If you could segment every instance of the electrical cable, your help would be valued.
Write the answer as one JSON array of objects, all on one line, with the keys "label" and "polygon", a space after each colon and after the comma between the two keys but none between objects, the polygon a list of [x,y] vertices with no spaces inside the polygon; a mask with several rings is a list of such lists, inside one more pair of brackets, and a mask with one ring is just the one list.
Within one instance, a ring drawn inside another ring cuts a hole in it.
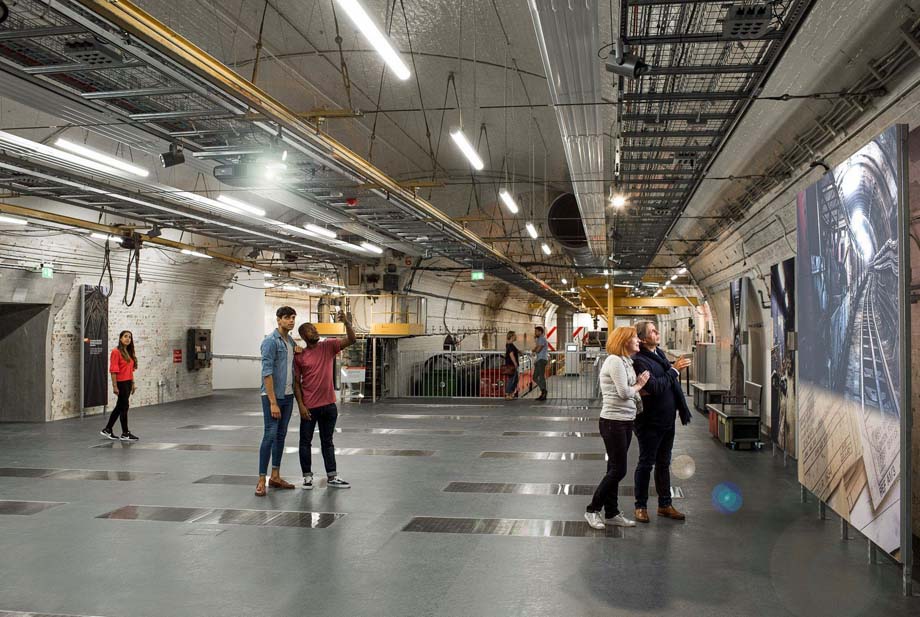
[{"label": "electrical cable", "polygon": [[103,265],[99,280],[96,287],[102,290],[102,282],[106,272],[108,273],[109,283],[108,290],[102,294],[107,298],[108,298],[112,295],[114,287],[114,282],[111,269],[110,254],[110,241],[106,239],[104,250]]},{"label": "electrical cable", "polygon": [[[129,256],[126,272],[125,289],[124,296],[122,301],[125,306],[131,307],[135,301],[138,284],[142,281],[139,273],[140,253],[140,246],[139,239],[135,238],[136,243]],[[130,300],[128,300],[128,290],[131,283],[131,272],[132,262],[135,269],[133,287]]]}]

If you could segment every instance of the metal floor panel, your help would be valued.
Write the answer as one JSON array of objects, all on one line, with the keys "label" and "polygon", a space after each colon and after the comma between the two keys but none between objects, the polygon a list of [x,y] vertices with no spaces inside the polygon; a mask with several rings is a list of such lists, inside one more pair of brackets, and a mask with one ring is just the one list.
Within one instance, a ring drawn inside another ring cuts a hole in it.
[{"label": "metal floor panel", "polygon": [[42,477],[46,479],[63,480],[91,480],[114,481],[133,481],[165,475],[164,474],[155,472],[135,472],[111,470],[60,469]]},{"label": "metal floor panel", "polygon": [[0,500],[0,515],[9,515],[30,516],[58,506],[63,505],[68,502],[25,501],[5,500]]},{"label": "metal floor panel", "polygon": [[[259,445],[223,444],[189,444],[144,442],[124,443],[118,443],[122,448],[129,449],[171,450],[182,451],[216,451],[247,452],[254,453],[259,451]],[[335,455],[343,455],[421,457],[433,456],[438,452],[433,450],[366,448],[335,448]],[[91,447],[96,448],[115,448],[114,443],[110,442]],[[284,452],[288,454],[299,452],[299,447],[285,447]],[[317,454],[321,453],[320,448],[311,448],[311,452]]]},{"label": "metal floor panel", "polygon": [[382,418],[416,420],[480,420],[485,419],[489,416],[479,415],[450,415],[428,414],[375,414],[375,417]]},{"label": "metal floor panel", "polygon": [[[452,482],[444,488],[443,492],[494,494],[512,494],[550,496],[592,496],[596,488],[596,485],[544,483],[489,483],[467,482]],[[618,492],[619,496],[634,496],[634,487],[621,485]],[[677,499],[685,498],[681,487],[671,487],[671,497]],[[650,487],[650,496],[658,496],[654,487]]]},{"label": "metal floor panel", "polygon": [[587,437],[600,437],[600,432],[563,431],[507,431],[502,432],[502,436],[515,436],[538,437],[576,437],[580,438]]},{"label": "metal floor panel", "polygon": [[183,508],[156,506],[129,505],[96,517],[105,519],[171,522],[183,522],[199,524],[225,524],[255,526],[282,527],[325,528],[340,518],[345,517],[343,513],[240,509]]},{"label": "metal floor panel", "polygon": [[606,454],[597,452],[520,452],[498,451],[485,451],[480,454],[480,458],[513,459],[553,461],[594,460],[606,460]]},{"label": "metal floor panel", "polygon": [[[408,429],[385,428],[341,427],[337,427],[333,430],[338,433],[382,434],[407,435],[461,435],[466,432],[463,430],[455,430],[443,429],[445,430],[412,428]],[[233,431],[240,430],[257,430],[262,431],[264,427],[256,425],[188,425],[177,428],[182,429],[196,430]],[[288,428],[288,433],[299,432],[298,428]]]},{"label": "metal floor panel", "polygon": [[193,483],[198,484],[237,485],[249,485],[254,483],[257,478],[255,475],[234,475],[214,474],[198,479]]},{"label": "metal floor panel", "polygon": [[593,537],[622,538],[624,535],[622,527],[607,526],[604,530],[594,530],[584,521],[521,519],[511,519],[501,518],[493,519],[471,518],[414,517],[401,531],[408,532],[464,534],[473,534],[530,537]]}]

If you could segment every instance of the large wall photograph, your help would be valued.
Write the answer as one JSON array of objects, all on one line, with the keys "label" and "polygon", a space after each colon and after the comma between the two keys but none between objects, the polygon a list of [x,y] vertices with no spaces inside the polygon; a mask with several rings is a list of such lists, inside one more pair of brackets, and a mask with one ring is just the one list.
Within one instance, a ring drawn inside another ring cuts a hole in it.
[{"label": "large wall photograph", "polygon": [[741,396],[744,390],[745,372],[744,357],[742,351],[742,301],[743,279],[738,279],[730,282],[730,308],[732,332],[732,343],[730,361],[730,391],[732,395]]},{"label": "large wall photograph", "polygon": [[771,266],[771,282],[770,286],[772,329],[771,364],[771,439],[775,444],[786,452],[795,455],[796,413],[796,376],[794,352],[787,347],[789,334],[795,332],[795,258],[789,258],[781,263]]},{"label": "large wall photograph", "polygon": [[903,373],[900,365],[898,243],[899,191],[903,164],[897,126],[885,131],[798,196],[797,322],[798,338],[798,470],[800,482],[882,549],[899,559],[901,530],[900,501],[900,381]]}]

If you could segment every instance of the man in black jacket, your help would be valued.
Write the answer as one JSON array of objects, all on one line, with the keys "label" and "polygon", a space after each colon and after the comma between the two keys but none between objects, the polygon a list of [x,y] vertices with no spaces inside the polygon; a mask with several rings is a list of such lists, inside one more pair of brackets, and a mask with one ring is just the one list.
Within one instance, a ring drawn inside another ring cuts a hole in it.
[{"label": "man in black jacket", "polygon": [[690,365],[690,358],[680,358],[673,365],[658,348],[660,337],[654,322],[642,320],[635,325],[641,345],[640,350],[633,358],[636,374],[649,370],[650,378],[640,393],[643,407],[634,424],[640,453],[634,479],[635,489],[635,521],[648,523],[647,501],[651,469],[655,468],[655,484],[658,495],[658,516],[684,521],[685,516],[672,505],[670,478],[671,453],[675,435],[675,416],[679,413],[682,424],[687,425],[692,419],[680,384],[680,371]]}]

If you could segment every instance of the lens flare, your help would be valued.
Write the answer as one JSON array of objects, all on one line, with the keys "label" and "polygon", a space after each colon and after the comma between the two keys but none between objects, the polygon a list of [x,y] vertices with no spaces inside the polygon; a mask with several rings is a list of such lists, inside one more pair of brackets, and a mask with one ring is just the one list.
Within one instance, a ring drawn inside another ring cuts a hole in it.
[{"label": "lens flare", "polygon": [[743,504],[743,500],[740,488],[734,484],[729,482],[725,482],[717,485],[712,492],[712,501],[717,510],[725,514],[732,514],[740,510]]},{"label": "lens flare", "polygon": [[691,478],[695,473],[695,462],[693,458],[688,455],[679,455],[673,459],[671,466],[671,471],[677,478],[685,480]]}]

